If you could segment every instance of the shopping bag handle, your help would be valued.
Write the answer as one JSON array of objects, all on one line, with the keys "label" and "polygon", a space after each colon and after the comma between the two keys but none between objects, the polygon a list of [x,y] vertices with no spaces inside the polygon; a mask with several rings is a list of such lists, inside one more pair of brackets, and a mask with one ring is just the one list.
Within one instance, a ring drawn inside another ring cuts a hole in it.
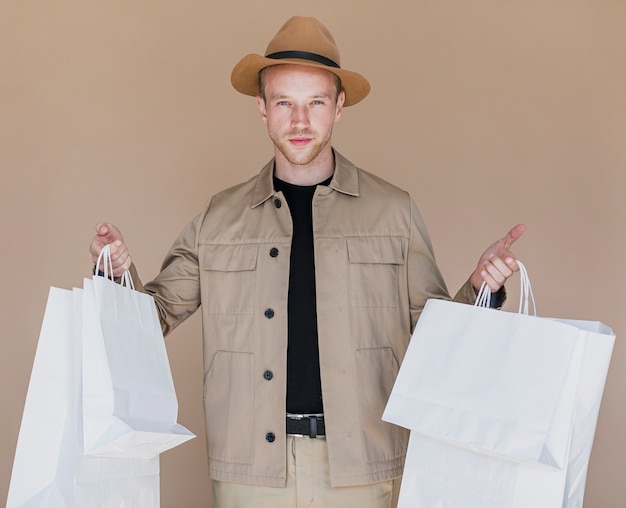
[{"label": "shopping bag handle", "polygon": [[[105,278],[112,278],[113,272],[112,262],[110,252],[110,243],[104,246],[99,255],[96,266],[100,267],[102,261],[103,270],[103,274]],[[122,273],[120,283],[122,285],[134,290],[134,285],[130,271],[126,270],[126,271]]]},{"label": "shopping bag handle", "polygon": [[[528,315],[529,313],[529,299],[532,306],[533,315],[536,316],[536,308],[535,301],[527,271],[525,267],[521,261],[517,260],[520,274],[520,297],[518,313]],[[480,307],[488,308],[491,300],[491,290],[487,284],[483,282],[474,305]]]}]

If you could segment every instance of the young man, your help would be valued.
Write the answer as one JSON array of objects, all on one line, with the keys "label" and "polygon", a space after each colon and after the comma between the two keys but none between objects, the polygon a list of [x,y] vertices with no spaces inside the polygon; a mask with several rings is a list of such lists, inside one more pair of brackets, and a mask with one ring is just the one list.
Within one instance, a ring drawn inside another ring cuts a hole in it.
[{"label": "young man", "polygon": [[[274,146],[275,157],[253,179],[212,196],[202,211],[181,233],[163,263],[161,273],[143,289],[154,296],[164,333],[168,333],[201,306],[203,319],[206,433],[215,507],[252,506],[257,507],[333,506],[390,507],[393,480],[401,475],[408,435],[406,431],[380,419],[416,321],[427,298],[450,298],[434,258],[427,231],[409,194],[358,168],[332,148],[331,134],[345,107],[361,101],[369,91],[369,84],[361,75],[342,69],[333,36],[316,19],[296,17],[289,19],[268,45],[265,56],[248,55],[233,68],[232,83],[239,92],[256,97],[258,109]],[[454,299],[472,304],[483,281],[496,293],[518,267],[509,247],[525,232],[521,224],[487,249],[467,282]],[[116,276],[134,266],[118,229],[101,222],[90,247],[94,260],[103,246],[110,243]]]}]

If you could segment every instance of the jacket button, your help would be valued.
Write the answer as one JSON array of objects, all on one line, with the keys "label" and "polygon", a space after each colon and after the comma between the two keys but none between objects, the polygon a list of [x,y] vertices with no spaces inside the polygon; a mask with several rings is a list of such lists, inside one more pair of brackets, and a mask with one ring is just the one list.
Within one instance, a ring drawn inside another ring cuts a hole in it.
[{"label": "jacket button", "polygon": [[264,314],[266,318],[270,319],[274,317],[274,310],[270,308],[269,308],[265,310]]},{"label": "jacket button", "polygon": [[279,252],[279,251],[276,247],[272,247],[269,252],[269,253],[272,258],[276,258],[278,256]]},{"label": "jacket button", "polygon": [[274,200],[274,204],[276,208],[281,208],[282,204],[280,200],[281,199],[275,198]]},{"label": "jacket button", "polygon": [[274,442],[276,437],[274,433],[272,432],[268,432],[265,437],[265,438],[268,443],[272,443]]},{"label": "jacket button", "polygon": [[263,378],[268,381],[272,379],[273,377],[273,372],[269,370],[266,370],[263,374]]}]

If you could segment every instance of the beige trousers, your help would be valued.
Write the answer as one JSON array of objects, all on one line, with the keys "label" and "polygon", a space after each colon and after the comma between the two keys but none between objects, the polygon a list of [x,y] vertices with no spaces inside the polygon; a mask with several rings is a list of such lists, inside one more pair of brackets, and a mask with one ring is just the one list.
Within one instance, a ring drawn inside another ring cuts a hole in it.
[{"label": "beige trousers", "polygon": [[266,487],[213,481],[212,486],[213,495],[212,508],[378,508],[391,508],[393,480],[374,484],[361,486],[333,488],[330,486],[326,438],[293,437],[287,436],[287,485],[283,488]]}]

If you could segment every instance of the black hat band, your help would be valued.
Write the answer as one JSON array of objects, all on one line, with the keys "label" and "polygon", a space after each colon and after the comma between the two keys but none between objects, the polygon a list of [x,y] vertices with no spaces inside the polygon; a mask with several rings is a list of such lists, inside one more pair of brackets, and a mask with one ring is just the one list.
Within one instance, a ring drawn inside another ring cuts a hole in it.
[{"label": "black hat band", "polygon": [[266,55],[266,58],[277,59],[284,59],[291,58],[308,60],[328,66],[336,68],[341,68],[338,64],[332,60],[320,55],[313,53],[301,51],[282,51]]}]

